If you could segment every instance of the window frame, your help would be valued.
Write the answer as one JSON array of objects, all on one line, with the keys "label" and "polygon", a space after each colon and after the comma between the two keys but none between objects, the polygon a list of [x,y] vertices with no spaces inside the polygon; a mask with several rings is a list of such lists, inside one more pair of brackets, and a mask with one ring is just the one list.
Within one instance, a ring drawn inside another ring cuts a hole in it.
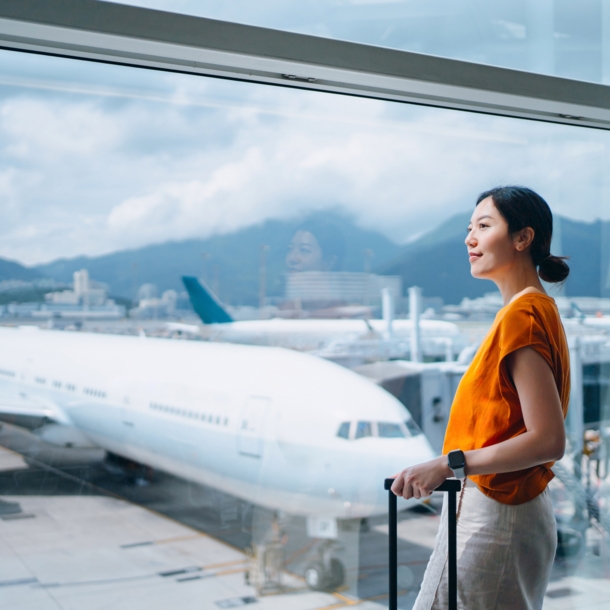
[{"label": "window frame", "polygon": [[344,41],[94,0],[4,0],[0,5],[0,49],[50,55],[76,59],[343,94],[429,106],[609,130],[610,126],[610,86]]}]

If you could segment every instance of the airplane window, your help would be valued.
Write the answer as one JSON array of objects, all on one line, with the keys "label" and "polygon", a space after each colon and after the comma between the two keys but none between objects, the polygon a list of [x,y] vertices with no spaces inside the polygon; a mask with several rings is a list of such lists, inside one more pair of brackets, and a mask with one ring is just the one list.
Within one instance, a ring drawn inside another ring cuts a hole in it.
[{"label": "airplane window", "polygon": [[348,439],[349,439],[350,423],[351,422],[342,422],[337,433],[337,436],[341,438]]},{"label": "airplane window", "polygon": [[224,425],[227,426],[228,424],[228,419],[226,416],[224,419]]},{"label": "airplane window", "polygon": [[382,422],[377,422],[378,429],[378,433],[379,437],[386,438],[404,438],[405,436],[399,424],[394,423]]},{"label": "airplane window", "polygon": [[219,424],[220,420],[220,418],[218,415],[216,418],[216,424]]},{"label": "airplane window", "polygon": [[365,437],[369,437],[372,436],[372,427],[370,422],[358,421],[357,426],[355,438],[357,439]]},{"label": "airplane window", "polygon": [[412,418],[408,420],[405,420],[405,424],[411,436],[417,436],[423,434],[423,432],[422,431]]}]

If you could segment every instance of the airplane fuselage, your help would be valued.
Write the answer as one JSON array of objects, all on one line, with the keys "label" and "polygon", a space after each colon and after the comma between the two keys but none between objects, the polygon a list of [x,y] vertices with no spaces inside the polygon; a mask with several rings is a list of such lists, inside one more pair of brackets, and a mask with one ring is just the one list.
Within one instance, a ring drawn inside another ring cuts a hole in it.
[{"label": "airplane fuselage", "polygon": [[[407,466],[434,457],[424,435],[388,438],[372,435],[356,439],[356,422],[369,422],[376,431],[378,422],[395,423],[405,432],[404,420],[411,417],[399,402],[375,384],[331,362],[289,350],[227,344],[40,330],[33,328],[1,328],[0,335],[0,411],[7,413],[44,413],[49,420],[77,430],[95,444],[113,453],[224,491],[256,504],[297,514],[341,518],[362,517],[386,511],[386,498],[380,483],[383,478]],[[343,422],[352,422],[349,439],[337,435]]]}]

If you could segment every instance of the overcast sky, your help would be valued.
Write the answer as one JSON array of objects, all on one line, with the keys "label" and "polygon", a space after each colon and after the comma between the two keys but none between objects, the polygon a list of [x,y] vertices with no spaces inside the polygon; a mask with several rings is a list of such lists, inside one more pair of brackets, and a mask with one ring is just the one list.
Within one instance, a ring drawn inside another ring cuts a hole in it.
[{"label": "overcast sky", "polygon": [[352,213],[361,225],[381,231],[401,243],[434,227],[446,217],[470,208],[479,191],[500,183],[523,183],[539,190],[557,213],[584,220],[610,217],[609,134],[604,132],[262,86],[3,52],[0,73],[0,255],[30,264],[83,254],[94,255],[148,244],[226,232],[271,218],[291,217],[304,210],[338,206]]}]

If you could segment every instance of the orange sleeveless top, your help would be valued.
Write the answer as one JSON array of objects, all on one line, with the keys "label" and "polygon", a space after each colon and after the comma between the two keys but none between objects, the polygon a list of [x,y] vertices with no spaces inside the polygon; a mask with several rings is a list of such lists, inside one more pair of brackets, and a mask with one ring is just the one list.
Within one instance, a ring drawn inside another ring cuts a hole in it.
[{"label": "orange sleeveless top", "polygon": [[[526,429],[517,392],[507,370],[506,355],[527,346],[537,351],[547,362],[552,369],[561,402],[564,418],[567,414],[570,391],[570,363],[566,336],[553,298],[537,293],[530,293],[521,296],[501,309],[459,385],[453,402],[444,441],[443,454],[455,449],[466,451],[493,445],[523,433]],[[468,476],[484,494],[502,503],[515,505],[525,503],[542,493],[553,476],[551,462],[522,470],[508,473]]]}]

